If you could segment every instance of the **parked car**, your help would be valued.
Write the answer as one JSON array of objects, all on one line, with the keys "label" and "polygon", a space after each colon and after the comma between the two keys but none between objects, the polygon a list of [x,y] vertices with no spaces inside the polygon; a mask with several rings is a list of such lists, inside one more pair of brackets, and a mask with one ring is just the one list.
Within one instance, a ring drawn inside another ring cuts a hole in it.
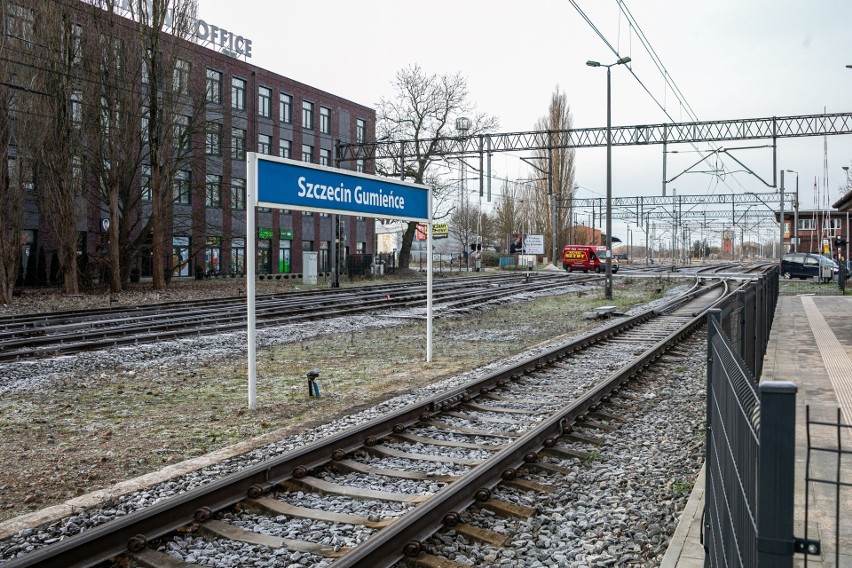
[{"label": "parked car", "polygon": [[813,278],[818,278],[826,282],[831,280],[839,271],[839,265],[831,259],[820,255],[807,253],[792,253],[783,256],[781,263],[781,274],[785,279],[798,278],[802,279]]}]

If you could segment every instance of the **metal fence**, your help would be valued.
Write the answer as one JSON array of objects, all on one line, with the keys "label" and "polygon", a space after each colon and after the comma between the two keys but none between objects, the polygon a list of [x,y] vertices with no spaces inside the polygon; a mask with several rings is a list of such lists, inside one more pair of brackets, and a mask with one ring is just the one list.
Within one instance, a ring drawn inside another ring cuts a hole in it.
[{"label": "metal fence", "polygon": [[758,386],[756,379],[767,344],[778,293],[778,272],[754,282],[721,310],[711,310],[708,316],[707,422],[706,449],[707,457],[704,530],[705,567],[791,568],[794,550],[793,521],[795,442],[795,384],[787,382],[767,382]]},{"label": "metal fence", "polygon": [[[852,457],[852,427],[848,420],[844,422],[841,409],[835,409],[834,416],[819,416],[806,406],[807,452],[805,468],[805,495],[804,546],[809,547],[809,554],[822,554],[823,562],[817,561],[816,565],[836,568],[852,566],[852,520],[849,515],[852,505],[852,469],[847,465]],[[805,568],[809,566],[809,556],[805,555],[803,564]],[[818,502],[819,506],[812,508]]]}]

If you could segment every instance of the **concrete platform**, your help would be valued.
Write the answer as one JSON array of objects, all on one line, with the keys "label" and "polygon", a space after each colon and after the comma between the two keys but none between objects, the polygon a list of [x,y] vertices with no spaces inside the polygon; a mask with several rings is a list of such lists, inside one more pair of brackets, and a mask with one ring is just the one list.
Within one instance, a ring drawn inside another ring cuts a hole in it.
[{"label": "concrete platform", "polygon": [[[795,536],[821,540],[823,548],[821,556],[808,556],[807,567],[830,568],[852,567],[852,487],[842,488],[838,496],[836,486],[811,483],[806,496],[805,475],[807,448],[806,407],[810,406],[811,420],[836,422],[839,407],[845,424],[852,424],[852,297],[834,296],[780,296],[775,316],[760,381],[792,381],[798,386],[796,423]],[[704,505],[704,472],[703,468],[661,565],[665,568],[697,568],[703,566],[704,552],[701,542],[701,522]],[[840,466],[840,480],[852,484],[852,461],[848,454],[838,463],[837,455],[825,452],[812,453],[810,477],[835,481]],[[811,444],[831,448],[838,448],[836,428],[811,427]],[[852,451],[852,436],[844,434],[842,447]],[[805,566],[805,556],[798,554],[794,557],[794,567]],[[835,561],[835,536],[839,533],[839,563]],[[807,533],[805,534],[805,498],[810,512]],[[839,504],[840,526],[836,526],[836,508]]]}]

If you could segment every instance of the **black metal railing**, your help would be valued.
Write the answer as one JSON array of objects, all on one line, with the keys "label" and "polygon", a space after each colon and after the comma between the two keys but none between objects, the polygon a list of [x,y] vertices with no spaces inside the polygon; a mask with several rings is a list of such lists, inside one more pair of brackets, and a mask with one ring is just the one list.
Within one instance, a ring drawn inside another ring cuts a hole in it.
[{"label": "black metal railing", "polygon": [[767,382],[758,386],[756,378],[760,372],[778,297],[778,273],[774,272],[737,293],[735,300],[708,313],[708,356],[705,513],[704,528],[705,567],[791,568],[794,550],[793,523],[795,445],[795,384],[788,382]]},{"label": "black metal railing", "polygon": [[[848,420],[844,421],[841,409],[837,407],[832,418],[814,415],[810,406],[806,406],[806,420],[807,454],[805,468],[805,503],[804,542],[801,550],[806,553],[803,566],[809,567],[809,554],[823,554],[824,564],[837,567],[852,566],[849,546],[852,541],[852,520],[849,515],[849,505],[852,500],[852,473],[848,465],[852,459],[852,425]],[[818,501],[821,505],[816,513],[810,508]]]}]

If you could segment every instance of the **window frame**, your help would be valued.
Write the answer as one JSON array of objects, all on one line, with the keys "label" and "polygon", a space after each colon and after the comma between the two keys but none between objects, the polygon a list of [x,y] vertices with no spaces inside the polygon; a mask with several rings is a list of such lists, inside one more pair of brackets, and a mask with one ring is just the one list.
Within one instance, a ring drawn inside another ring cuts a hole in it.
[{"label": "window frame", "polygon": [[223,73],[214,69],[208,67],[206,70],[205,97],[205,102],[209,104],[222,105],[222,85]]},{"label": "window frame", "polygon": [[232,76],[231,81],[231,108],[235,110],[242,111],[246,110],[246,98],[247,80],[241,78],[236,76]]},{"label": "window frame", "polygon": [[331,109],[327,107],[320,106],[320,133],[325,134],[331,134],[331,127],[332,129],[331,120]]},{"label": "window frame", "polygon": [[356,142],[360,143],[364,143],[366,140],[366,125],[367,123],[365,119],[358,118],[356,121]]},{"label": "window frame", "polygon": [[217,121],[208,121],[205,127],[205,155],[212,156],[222,156],[222,123]]},{"label": "window frame", "polygon": [[303,100],[302,103],[302,125],[303,129],[312,130],[314,129],[314,103],[309,101]]},{"label": "window frame", "polygon": [[220,208],[222,205],[222,176],[217,174],[211,174],[207,173],[205,177],[205,207],[213,207]]},{"label": "window frame", "polygon": [[260,133],[258,135],[258,145],[257,149],[258,153],[269,155],[271,154],[272,146],[272,139],[271,135]]},{"label": "window frame", "polygon": [[264,86],[259,86],[258,91],[258,116],[265,118],[271,118],[271,105],[272,89]]},{"label": "window frame", "polygon": [[[237,160],[244,160],[246,152],[246,141],[247,133],[245,129],[234,127],[232,127],[231,140],[231,158]],[[241,133],[238,137],[237,133]]]},{"label": "window frame", "polygon": [[191,170],[178,170],[173,179],[173,203],[184,205],[191,205]]},{"label": "window frame", "polygon": [[234,210],[246,210],[246,180],[242,178],[231,178],[231,208]]},{"label": "window frame", "polygon": [[280,92],[279,95],[279,121],[284,124],[292,124],[292,118],[293,96],[286,93]]}]

